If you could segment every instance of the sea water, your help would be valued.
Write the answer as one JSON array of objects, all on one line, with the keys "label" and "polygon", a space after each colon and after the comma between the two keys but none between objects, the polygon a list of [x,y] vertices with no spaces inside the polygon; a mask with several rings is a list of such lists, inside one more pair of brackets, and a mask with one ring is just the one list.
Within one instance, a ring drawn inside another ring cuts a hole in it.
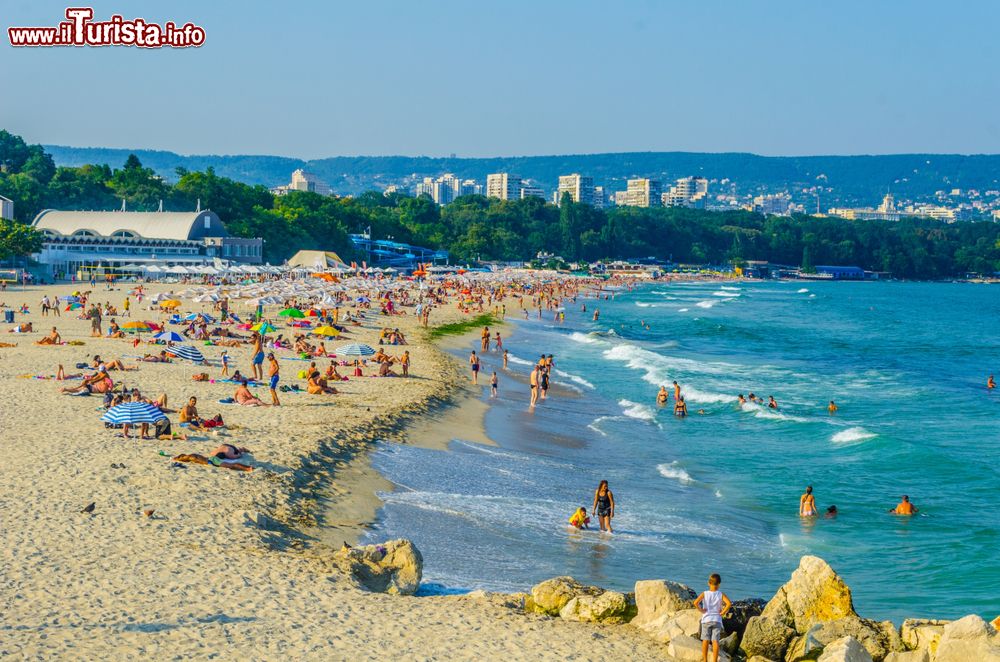
[{"label": "sea water", "polygon": [[[870,618],[957,617],[972,611],[990,619],[1000,613],[1000,424],[1000,395],[987,392],[986,376],[1000,369],[1000,289],[973,284],[747,282],[647,284],[606,301],[589,298],[567,304],[565,323],[512,311],[509,370],[503,370],[496,352],[485,355],[483,376],[498,369],[501,390],[485,420],[496,447],[455,440],[447,452],[385,444],[375,451],[374,465],[395,484],[368,539],[411,538],[425,556],[425,581],[436,590],[486,589],[516,591],[558,574],[625,591],[642,578],[669,578],[701,589],[710,573],[719,572],[730,597],[770,597],[806,553],[824,557],[851,585],[857,610]],[[591,507],[597,482],[608,479],[617,504],[613,535],[569,530],[566,520],[578,506]],[[540,353],[556,355],[551,397],[529,412],[526,375]],[[691,414],[682,420],[655,403],[657,389],[679,383]],[[841,513],[834,519],[797,517],[799,496],[812,484],[820,512],[835,503]],[[738,393],[775,397],[780,409],[736,404]],[[915,518],[887,514],[906,493],[921,511]],[[831,399],[841,408],[834,416],[826,411]]]}]

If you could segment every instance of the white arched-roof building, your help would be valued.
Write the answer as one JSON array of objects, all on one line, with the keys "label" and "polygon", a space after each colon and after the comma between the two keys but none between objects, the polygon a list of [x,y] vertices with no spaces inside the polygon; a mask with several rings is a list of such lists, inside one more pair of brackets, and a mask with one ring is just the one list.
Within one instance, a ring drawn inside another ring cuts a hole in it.
[{"label": "white arched-roof building", "polygon": [[55,272],[68,274],[102,269],[108,271],[121,270],[128,266],[134,269],[152,265],[165,266],[206,264],[219,260],[238,263],[258,264],[262,262],[262,240],[231,237],[217,214],[208,210],[185,212],[75,211],[42,210],[33,221],[32,226],[43,233],[43,250],[34,257]]}]

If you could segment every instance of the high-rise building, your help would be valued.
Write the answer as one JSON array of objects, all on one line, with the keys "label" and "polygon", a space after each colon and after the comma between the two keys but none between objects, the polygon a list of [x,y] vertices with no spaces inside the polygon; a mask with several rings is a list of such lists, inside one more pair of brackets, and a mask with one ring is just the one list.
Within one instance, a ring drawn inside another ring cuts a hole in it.
[{"label": "high-rise building", "polygon": [[604,209],[606,205],[607,200],[604,187],[602,186],[594,186],[593,205],[596,209]]},{"label": "high-rise building", "polygon": [[509,173],[495,173],[487,175],[486,193],[487,197],[498,198],[502,200],[516,200],[521,198],[521,191],[523,184],[519,176]]},{"label": "high-rise building", "polygon": [[564,194],[568,193],[574,202],[594,205],[594,193],[593,178],[574,173],[575,174],[560,176],[559,179],[556,201],[556,205],[560,203]]},{"label": "high-rise building", "polygon": [[773,194],[761,195],[754,197],[752,204],[752,211],[765,215],[771,215],[784,216],[788,215],[791,203],[790,195],[786,193]]},{"label": "high-rise building", "polygon": [[702,177],[687,177],[676,180],[669,190],[663,194],[663,202],[665,206],[680,206],[696,208],[704,208],[708,195],[708,180]]},{"label": "high-rise building", "polygon": [[321,195],[328,196],[333,194],[331,187],[325,182],[321,180],[316,176],[301,169],[298,169],[293,172],[290,184],[276,187],[270,190],[277,195],[283,195],[291,191],[300,191],[313,192]]},{"label": "high-rise building", "polygon": [[657,207],[662,205],[662,183],[658,180],[646,178],[629,179],[627,183],[627,189],[621,197],[616,193],[616,204],[627,206],[644,207]]}]

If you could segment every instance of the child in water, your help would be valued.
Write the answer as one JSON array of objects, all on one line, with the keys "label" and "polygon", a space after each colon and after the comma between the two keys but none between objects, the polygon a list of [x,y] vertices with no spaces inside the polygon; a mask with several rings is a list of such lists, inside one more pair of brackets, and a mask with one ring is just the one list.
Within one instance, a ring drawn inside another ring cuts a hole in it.
[{"label": "child in water", "polygon": [[584,507],[579,507],[569,519],[569,524],[577,529],[589,529],[588,523],[589,525],[590,520]]}]

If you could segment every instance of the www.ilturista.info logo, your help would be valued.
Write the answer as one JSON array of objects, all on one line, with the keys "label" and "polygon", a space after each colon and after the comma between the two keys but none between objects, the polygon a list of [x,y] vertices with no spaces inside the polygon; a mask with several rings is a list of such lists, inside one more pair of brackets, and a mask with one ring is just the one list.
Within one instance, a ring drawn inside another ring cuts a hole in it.
[{"label": "www.ilturista.info logo", "polygon": [[9,43],[15,47],[96,46],[131,46],[145,48],[177,48],[198,47],[204,44],[206,36],[204,28],[189,22],[180,27],[171,21],[161,25],[138,18],[127,20],[120,15],[112,15],[109,21],[92,21],[94,13],[91,7],[70,7],[65,10],[66,20],[53,27],[8,27]]}]

